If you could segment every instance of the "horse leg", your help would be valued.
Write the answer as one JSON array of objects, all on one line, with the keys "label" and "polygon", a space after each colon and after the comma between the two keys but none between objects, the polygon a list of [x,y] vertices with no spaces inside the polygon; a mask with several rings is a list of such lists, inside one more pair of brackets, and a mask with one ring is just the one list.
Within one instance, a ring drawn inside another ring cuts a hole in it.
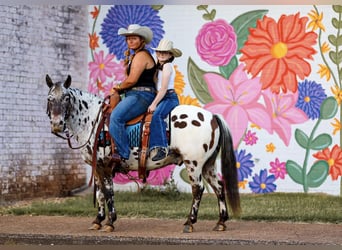
[{"label": "horse leg", "polygon": [[[96,184],[96,198],[98,207],[98,211],[97,215],[95,219],[92,223],[92,226],[87,229],[91,230],[98,230],[102,227],[101,223],[105,218],[105,200],[104,195],[101,189],[98,184]],[[95,177],[95,183],[97,183],[98,183],[97,178]]]},{"label": "horse leg", "polygon": [[216,166],[214,165],[210,165],[212,166],[205,166],[203,169],[203,177],[208,183],[211,187],[215,193],[217,197],[219,210],[219,220],[216,225],[213,229],[215,231],[225,231],[226,227],[225,223],[229,218],[227,206],[225,193],[224,190],[223,182],[219,180],[217,175]]},{"label": "horse leg", "polygon": [[101,231],[106,232],[113,232],[114,230],[114,225],[113,225],[117,218],[117,216],[114,205],[114,193],[112,177],[106,177],[104,181],[104,188],[103,193],[104,191],[104,197],[107,205],[108,211],[108,218],[106,223],[104,227]]},{"label": "horse leg", "polygon": [[197,169],[198,165],[197,161],[193,161],[185,160],[184,162],[186,166],[191,184],[192,188],[192,196],[193,196],[191,208],[187,221],[184,224],[183,232],[185,233],[189,233],[193,232],[193,226],[197,221],[197,216],[204,188],[200,171]]}]

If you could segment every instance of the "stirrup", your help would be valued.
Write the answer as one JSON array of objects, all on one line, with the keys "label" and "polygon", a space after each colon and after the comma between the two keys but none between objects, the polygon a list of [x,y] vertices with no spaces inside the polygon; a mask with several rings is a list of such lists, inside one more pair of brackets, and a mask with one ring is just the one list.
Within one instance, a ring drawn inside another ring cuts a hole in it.
[{"label": "stirrup", "polygon": [[156,154],[153,156],[152,161],[159,161],[163,159],[167,156],[167,152],[168,150],[166,148],[160,147],[155,148],[158,150]]}]

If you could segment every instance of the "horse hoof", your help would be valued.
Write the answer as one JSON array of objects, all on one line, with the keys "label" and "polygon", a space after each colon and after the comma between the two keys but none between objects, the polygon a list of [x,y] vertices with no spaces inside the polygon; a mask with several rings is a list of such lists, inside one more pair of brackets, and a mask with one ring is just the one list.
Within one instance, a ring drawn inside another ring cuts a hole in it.
[{"label": "horse hoof", "polygon": [[109,232],[107,233],[112,232],[114,231],[114,226],[110,225],[106,225],[99,231],[104,232]]},{"label": "horse hoof", "polygon": [[192,233],[193,231],[193,226],[191,225],[185,225],[183,231],[183,233]]},{"label": "horse hoof", "polygon": [[95,223],[93,224],[92,225],[92,226],[87,229],[89,230],[99,230],[101,228],[101,224],[97,224]]},{"label": "horse hoof", "polygon": [[226,229],[226,225],[222,224],[217,224],[213,229],[213,231],[225,231]]}]

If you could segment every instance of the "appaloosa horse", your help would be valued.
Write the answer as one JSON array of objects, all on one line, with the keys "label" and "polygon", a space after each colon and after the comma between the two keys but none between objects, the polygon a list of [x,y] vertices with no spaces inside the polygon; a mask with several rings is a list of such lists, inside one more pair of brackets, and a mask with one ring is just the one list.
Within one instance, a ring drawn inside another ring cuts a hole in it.
[{"label": "appaloosa horse", "polygon": [[[153,170],[171,164],[185,164],[191,184],[193,197],[190,212],[184,226],[183,232],[193,232],[193,223],[196,223],[200,203],[204,188],[202,177],[206,180],[217,196],[219,209],[219,219],[213,230],[222,231],[226,229],[225,222],[229,219],[226,201],[226,194],[233,213],[237,215],[240,211],[240,199],[238,185],[236,162],[231,135],[225,122],[221,117],[196,106],[179,105],[170,113],[170,147],[175,153],[160,161],[154,162],[148,157],[146,161],[146,170]],[[47,113],[50,119],[51,127],[51,132],[61,137],[68,138],[72,136],[77,142],[83,158],[85,162],[91,165],[92,161],[93,146],[95,141],[95,132],[101,116],[101,108],[104,100],[93,94],[74,88],[70,88],[71,79],[69,75],[64,83],[58,82],[54,83],[47,74],[46,81],[49,88],[47,103]],[[103,145],[97,151],[97,163],[94,176],[96,187],[96,197],[98,205],[98,213],[96,218],[89,229],[98,229],[109,232],[114,230],[113,224],[117,217],[114,202],[114,197],[112,169],[108,167],[105,159],[111,156],[111,146]],[[136,171],[138,167],[138,161],[137,157],[139,148],[133,146],[128,162],[129,170]],[[216,159],[220,159],[222,181],[218,176]],[[107,203],[108,213],[108,220],[102,229],[101,222],[106,218],[105,209]],[[66,133],[63,137],[60,133]]]}]

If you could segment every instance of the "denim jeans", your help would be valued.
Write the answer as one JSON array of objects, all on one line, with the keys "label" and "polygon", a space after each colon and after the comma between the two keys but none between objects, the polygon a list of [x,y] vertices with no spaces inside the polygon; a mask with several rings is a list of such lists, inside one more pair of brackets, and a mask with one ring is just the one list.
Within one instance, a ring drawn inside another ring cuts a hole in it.
[{"label": "denim jeans", "polygon": [[176,93],[166,93],[166,94],[162,100],[158,104],[156,109],[153,114],[152,119],[150,126],[150,141],[149,145],[150,149],[154,148],[155,147],[167,147],[168,143],[166,135],[166,122],[164,121],[168,114],[178,105],[179,105],[179,101]]},{"label": "denim jeans", "polygon": [[110,119],[109,130],[110,134],[114,140],[115,144],[117,148],[118,152],[122,158],[128,159],[130,154],[129,141],[128,136],[126,130],[126,123],[136,117],[146,112],[149,106],[155,98],[155,92],[131,90],[125,93],[125,97],[118,104],[114,109],[111,114]]}]

